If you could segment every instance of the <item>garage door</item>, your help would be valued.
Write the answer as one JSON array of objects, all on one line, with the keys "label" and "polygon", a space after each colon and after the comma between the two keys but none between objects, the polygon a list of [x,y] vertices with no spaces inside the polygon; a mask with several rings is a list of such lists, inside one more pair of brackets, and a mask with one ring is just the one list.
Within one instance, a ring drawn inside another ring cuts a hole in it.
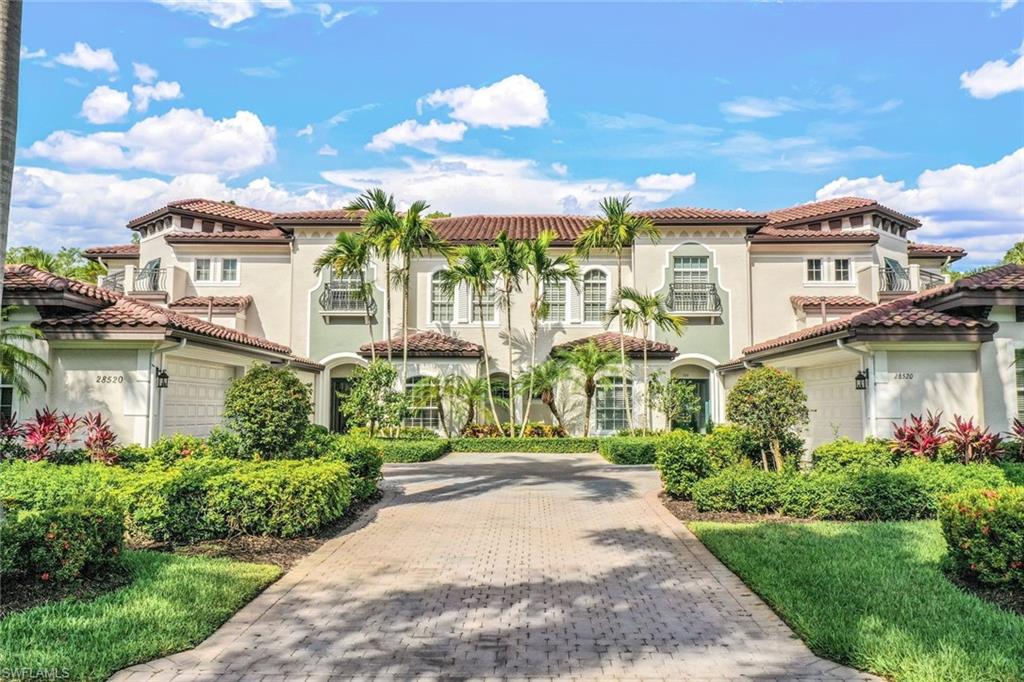
[{"label": "garage door", "polygon": [[221,423],[225,393],[234,374],[234,367],[219,364],[169,359],[165,367],[170,377],[168,388],[164,390],[163,434],[179,433],[199,436],[204,436]]},{"label": "garage door", "polygon": [[855,362],[846,364],[807,368],[798,370],[797,375],[805,384],[810,412],[809,436],[811,448],[833,440],[837,437],[846,437],[857,440],[863,438],[862,403],[861,392],[856,390],[854,378],[859,369],[859,364]]}]

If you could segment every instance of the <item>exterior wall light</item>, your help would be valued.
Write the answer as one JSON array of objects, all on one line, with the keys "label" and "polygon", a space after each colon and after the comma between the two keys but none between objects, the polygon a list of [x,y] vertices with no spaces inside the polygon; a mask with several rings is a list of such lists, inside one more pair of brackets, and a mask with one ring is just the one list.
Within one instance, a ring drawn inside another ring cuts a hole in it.
[{"label": "exterior wall light", "polygon": [[157,384],[157,389],[166,389],[169,384],[169,375],[166,370],[161,368],[157,370],[156,374]]},{"label": "exterior wall light", "polygon": [[867,369],[857,371],[855,378],[855,388],[859,391],[866,390],[868,381],[869,373]]}]

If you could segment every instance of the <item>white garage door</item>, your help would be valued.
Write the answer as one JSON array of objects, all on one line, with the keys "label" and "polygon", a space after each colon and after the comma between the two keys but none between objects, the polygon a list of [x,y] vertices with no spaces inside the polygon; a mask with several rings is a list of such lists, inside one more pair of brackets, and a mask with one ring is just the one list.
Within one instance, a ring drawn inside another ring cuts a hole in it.
[{"label": "white garage door", "polygon": [[225,392],[234,374],[234,367],[213,363],[169,359],[165,367],[170,377],[168,388],[164,390],[163,434],[179,433],[205,437],[215,427],[221,424]]},{"label": "white garage door", "polygon": [[859,370],[859,364],[855,362],[846,364],[807,368],[798,370],[797,375],[804,383],[807,393],[810,416],[809,434],[811,448],[839,437],[846,437],[857,440],[863,438],[862,401],[862,392],[856,390],[854,378]]}]

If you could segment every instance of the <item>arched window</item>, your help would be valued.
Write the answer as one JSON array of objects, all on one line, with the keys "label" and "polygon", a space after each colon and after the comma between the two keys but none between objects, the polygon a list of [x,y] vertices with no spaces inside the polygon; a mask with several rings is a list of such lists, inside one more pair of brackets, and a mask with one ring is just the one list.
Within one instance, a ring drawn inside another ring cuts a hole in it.
[{"label": "arched window", "polygon": [[626,404],[632,400],[632,380],[627,380],[624,386],[621,377],[612,377],[602,380],[597,390],[595,404],[596,429],[597,433],[615,433],[628,427]]},{"label": "arched window", "polygon": [[442,283],[442,279],[444,275],[444,271],[436,271],[431,278],[431,321],[437,323],[449,323],[454,321],[454,295],[445,293]]},{"label": "arched window", "polygon": [[556,323],[561,322],[565,322],[567,313],[567,283],[564,278],[549,282],[544,284],[543,299],[547,306],[547,321]]},{"label": "arched window", "polygon": [[[435,401],[431,400],[426,402],[417,404],[409,409],[408,414],[403,421],[403,426],[424,427],[434,429],[440,428],[440,422],[438,406]],[[419,376],[409,377],[406,381],[406,394],[412,396],[415,385],[427,377]]]},{"label": "arched window", "polygon": [[599,270],[590,270],[583,276],[583,322],[603,322],[606,316],[608,303],[608,279],[606,274]]}]

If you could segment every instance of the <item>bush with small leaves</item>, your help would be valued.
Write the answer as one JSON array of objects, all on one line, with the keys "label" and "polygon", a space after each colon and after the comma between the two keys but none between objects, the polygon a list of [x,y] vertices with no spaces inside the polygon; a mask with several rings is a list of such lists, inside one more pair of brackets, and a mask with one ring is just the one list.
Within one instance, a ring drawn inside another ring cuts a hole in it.
[{"label": "bush with small leaves", "polygon": [[656,461],[657,454],[656,447],[660,438],[643,436],[634,437],[626,436],[600,438],[598,445],[598,453],[611,463],[625,465],[652,464]]},{"label": "bush with small leaves", "polygon": [[797,431],[809,421],[806,392],[801,381],[791,374],[775,367],[764,366],[744,373],[729,392],[726,404],[726,417],[732,422],[747,429],[762,448],[772,456],[772,464],[777,471],[784,468],[786,439],[797,435]]},{"label": "bush with small leaves", "polygon": [[657,440],[656,453],[656,463],[665,491],[673,497],[688,499],[692,488],[698,481],[712,474],[715,470],[715,466],[708,451],[707,442],[703,435],[686,431],[676,431]]},{"label": "bush with small leaves", "polygon": [[1006,487],[1001,489],[976,489],[959,492],[943,499],[939,513],[939,518],[948,547],[950,560],[954,569],[962,575],[986,584],[1024,587],[1024,487]]},{"label": "bush with small leaves", "polygon": [[899,457],[892,449],[889,442],[877,439],[869,439],[862,442],[841,438],[835,441],[822,445],[815,449],[812,455],[814,471],[823,472],[838,472],[860,470],[868,468],[882,468],[895,466]]},{"label": "bush with small leaves", "polygon": [[233,381],[226,394],[224,406],[224,420],[227,427],[239,435],[244,450],[256,459],[272,459],[285,456],[301,438],[307,429],[313,409],[309,388],[289,369],[260,364],[256,364],[243,376]]}]

